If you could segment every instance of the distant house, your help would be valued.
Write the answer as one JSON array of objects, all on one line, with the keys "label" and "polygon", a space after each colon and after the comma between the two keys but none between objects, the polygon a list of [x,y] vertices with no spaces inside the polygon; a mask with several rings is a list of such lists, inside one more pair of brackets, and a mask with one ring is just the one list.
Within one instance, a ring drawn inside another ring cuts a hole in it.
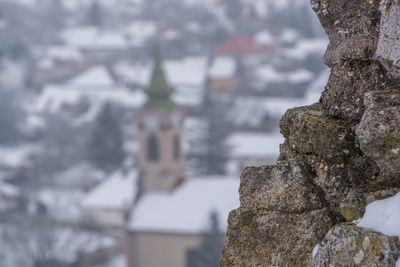
[{"label": "distant house", "polygon": [[231,168],[235,168],[233,172],[239,173],[244,170],[245,167],[250,166],[254,166],[271,165],[275,164],[279,154],[279,145],[283,143],[284,139],[282,136],[277,133],[267,134],[269,133],[253,132],[239,132],[231,135],[227,140],[228,144],[231,148],[230,157]]},{"label": "distant house", "polygon": [[83,199],[81,203],[83,220],[84,222],[106,227],[124,227],[128,214],[134,203],[134,201],[138,192],[137,173],[130,170],[129,172],[125,171],[118,171],[105,181],[101,183],[89,192]]},{"label": "distant house", "polygon": [[[90,60],[98,61],[111,60],[126,55],[136,55],[144,51],[146,42],[156,34],[156,27],[153,22],[137,21],[131,23],[127,28],[121,29],[106,30],[93,27],[79,27],[67,29],[61,33],[60,38],[63,43],[79,50]],[[142,27],[142,31],[137,30]]]},{"label": "distant house", "polygon": [[207,57],[203,56],[196,57],[188,57],[178,60],[170,60],[165,62],[165,68],[167,76],[171,84],[176,89],[172,98],[177,105],[190,107],[197,106],[201,104],[205,89],[207,72]]},{"label": "distant house", "polygon": [[136,207],[132,212],[127,231],[127,243],[126,249],[128,257],[129,267],[154,267],[163,266],[186,267],[187,254],[189,250],[198,247],[201,241],[201,235],[207,229],[210,216],[213,212],[218,213],[222,233],[226,231],[228,213],[239,206],[239,197],[237,192],[239,187],[239,180],[226,177],[203,177],[189,180],[173,192],[156,192],[145,195],[138,203]]},{"label": "distant house", "polygon": [[87,69],[88,63],[85,58],[82,52],[78,49],[74,47],[66,45],[58,45],[54,46],[47,47],[40,52],[40,60],[37,65],[35,69],[34,78],[32,82],[39,88],[45,84],[64,81],[83,71]]},{"label": "distant house", "polygon": [[237,58],[241,59],[244,63],[251,64],[258,62],[267,56],[273,54],[277,53],[280,49],[279,45],[272,43],[261,43],[257,41],[255,37],[249,36],[235,36],[217,45],[214,52],[216,56],[228,56]]},{"label": "distant house", "polygon": [[[30,145],[22,145],[18,147],[0,147],[0,176],[2,172],[6,173],[7,172],[19,170],[29,166],[33,155],[37,151],[37,147]],[[1,182],[1,175],[0,180]]]},{"label": "distant house", "polygon": [[0,180],[0,212],[6,211],[8,210],[17,208],[19,204],[21,194],[18,188],[10,184],[6,183],[5,183]]},{"label": "distant house", "polygon": [[111,71],[103,66],[99,65],[91,68],[64,83],[52,84],[46,85],[39,96],[34,105],[34,111],[39,112],[55,112],[67,109],[84,101],[89,102],[89,110],[85,113],[86,119],[90,119],[97,114],[97,111],[103,102],[110,102],[117,103],[128,108],[138,109],[143,105],[146,100],[145,94],[141,91],[133,91],[118,82]]},{"label": "distant house", "polygon": [[254,87],[258,92],[262,92],[266,95],[278,97],[304,97],[305,91],[307,90],[309,83],[314,79],[314,74],[310,71],[306,69],[299,67],[295,65],[285,66],[277,66],[271,65],[265,64],[267,65],[261,65],[255,68],[254,73],[254,78],[252,79]]},{"label": "distant house", "polygon": [[233,57],[223,56],[218,57],[214,58],[209,69],[208,76],[208,86],[210,91],[214,93],[231,93],[235,85],[235,78],[237,67],[236,61]]},{"label": "distant house", "polygon": [[275,120],[274,127],[276,127],[278,121],[290,107],[292,108],[305,105],[306,103],[304,99],[295,98],[273,97],[249,96],[240,96],[235,99],[233,104],[232,115],[231,113],[232,122],[237,128],[243,131],[272,131],[276,128],[266,128],[265,123],[267,119]]}]

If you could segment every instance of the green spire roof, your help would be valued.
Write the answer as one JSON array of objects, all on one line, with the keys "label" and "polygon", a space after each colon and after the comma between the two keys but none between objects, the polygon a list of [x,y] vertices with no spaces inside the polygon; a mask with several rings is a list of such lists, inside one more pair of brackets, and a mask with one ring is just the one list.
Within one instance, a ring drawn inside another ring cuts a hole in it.
[{"label": "green spire roof", "polygon": [[158,50],[155,55],[154,66],[153,70],[150,84],[146,91],[148,96],[148,100],[146,106],[159,109],[168,110],[172,109],[175,106],[171,100],[171,95],[173,92],[173,88],[169,84],[166,77],[163,67],[161,55]]}]

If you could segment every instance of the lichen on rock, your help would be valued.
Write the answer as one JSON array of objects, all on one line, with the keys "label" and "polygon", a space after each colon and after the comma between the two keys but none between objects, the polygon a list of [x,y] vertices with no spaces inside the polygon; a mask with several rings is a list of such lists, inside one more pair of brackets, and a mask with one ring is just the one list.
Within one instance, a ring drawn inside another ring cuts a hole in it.
[{"label": "lichen on rock", "polygon": [[[400,251],[399,239],[366,229],[362,229],[351,223],[363,216],[366,206],[373,201],[392,196],[400,191],[400,17],[400,0],[310,0],[331,41],[324,59],[333,70],[319,104],[289,110],[281,120],[280,127],[286,141],[281,146],[281,154],[275,166],[249,167],[242,173],[240,193],[241,206],[230,214],[226,241],[221,261],[221,267],[244,266],[281,266],[285,267],[308,266],[381,266],[394,267]],[[311,252],[317,244],[321,244],[314,259]]]},{"label": "lichen on rock", "polygon": [[366,98],[367,108],[361,121],[356,128],[356,133],[362,150],[377,163],[383,173],[399,181],[400,179],[400,92],[400,87],[392,88],[382,91],[374,91],[366,94]]},{"label": "lichen on rock", "polygon": [[319,247],[318,251],[313,260],[314,266],[327,266],[344,267],[367,266],[371,267],[388,266],[395,266],[396,261],[400,254],[400,243],[397,237],[389,237],[382,234],[365,229],[359,228],[355,225],[350,223],[344,223],[334,227],[329,231]]}]

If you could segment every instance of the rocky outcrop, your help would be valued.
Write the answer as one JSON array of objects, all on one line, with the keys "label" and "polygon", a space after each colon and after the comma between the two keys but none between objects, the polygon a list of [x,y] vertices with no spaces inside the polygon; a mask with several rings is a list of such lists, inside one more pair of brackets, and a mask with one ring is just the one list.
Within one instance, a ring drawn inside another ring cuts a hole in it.
[{"label": "rocky outcrop", "polygon": [[382,234],[367,230],[358,228],[354,224],[343,223],[332,228],[327,234],[320,247],[317,247],[318,250],[313,260],[316,266],[331,266],[333,262],[335,267],[344,267],[367,266],[373,267],[384,266],[395,266],[399,252],[400,244],[398,239],[393,237],[387,237]]},{"label": "rocky outcrop", "polygon": [[366,205],[374,201],[391,196],[400,191],[400,0],[312,0],[311,3],[331,40],[324,59],[332,70],[330,78],[318,104],[289,110],[281,120],[281,131],[287,141],[281,146],[281,154],[276,166],[254,167],[247,168],[242,175],[240,193],[241,206],[230,214],[226,242],[221,261],[223,267],[246,266],[394,266],[400,252],[400,244],[397,237],[391,237],[358,227],[351,222],[363,216]]}]

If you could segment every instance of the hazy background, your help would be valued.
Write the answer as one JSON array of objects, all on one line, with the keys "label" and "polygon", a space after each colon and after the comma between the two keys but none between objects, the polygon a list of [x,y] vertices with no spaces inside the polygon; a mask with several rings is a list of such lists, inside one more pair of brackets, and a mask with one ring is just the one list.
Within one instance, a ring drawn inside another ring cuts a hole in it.
[{"label": "hazy background", "polygon": [[[329,74],[321,59],[328,42],[307,0],[0,0],[0,267],[70,267],[74,266],[113,267],[128,266],[127,260],[133,253],[126,241],[133,237],[126,233],[163,232],[162,242],[172,243],[176,234],[197,236],[198,246],[191,245],[164,257],[174,259],[184,258],[185,267],[217,266],[229,210],[238,206],[238,180],[243,167],[251,165],[273,164],[279,154],[279,144],[283,142],[278,126],[280,118],[288,108],[317,102]],[[150,81],[156,50],[160,50],[166,75],[174,90],[172,101],[185,112],[181,127],[186,182],[170,191],[147,197],[145,192],[140,192],[137,182],[142,172],[138,162],[140,143],[138,136],[138,117],[147,99],[146,90]],[[146,263],[147,251],[135,256]],[[120,216],[124,220],[110,223],[112,216]],[[155,244],[149,254],[158,255]],[[165,263],[165,267],[180,267]],[[190,208],[182,205],[191,202]]]}]

